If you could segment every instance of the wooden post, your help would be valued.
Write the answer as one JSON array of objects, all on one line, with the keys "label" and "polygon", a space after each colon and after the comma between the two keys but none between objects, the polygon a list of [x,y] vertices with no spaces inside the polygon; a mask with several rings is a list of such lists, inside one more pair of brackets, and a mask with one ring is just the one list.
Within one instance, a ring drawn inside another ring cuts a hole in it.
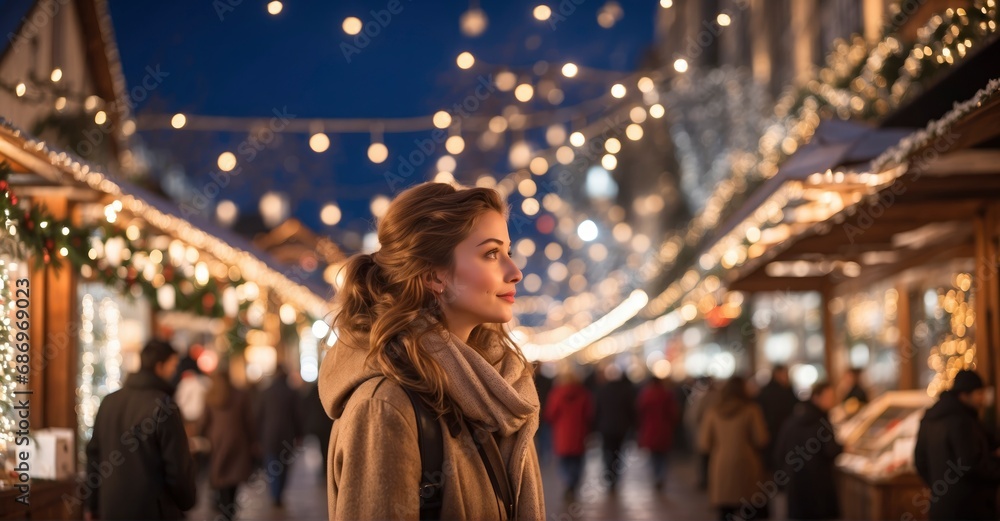
[{"label": "wooden post", "polygon": [[[40,427],[53,427],[77,429],[76,403],[78,342],[79,334],[79,313],[77,307],[77,275],[70,263],[57,255],[53,255],[50,266],[33,274],[33,281],[43,281],[37,287],[33,287],[33,298],[41,313],[33,313],[33,321],[41,327],[41,335],[33,335],[33,358],[36,363],[34,370],[38,385],[35,398],[41,410]],[[35,199],[39,203],[44,204],[57,220],[70,216],[72,203],[63,197],[43,197]]]},{"label": "wooden post", "polygon": [[988,251],[989,235],[987,222],[989,211],[984,215],[979,215],[974,220],[975,260],[975,271],[974,275],[976,327],[974,340],[976,345],[976,368],[992,386],[996,384],[995,366],[995,346],[991,345],[991,323],[995,321],[995,317],[990,316],[991,287],[996,284],[995,275],[995,266],[991,261]]},{"label": "wooden post", "polygon": [[[1000,205],[994,204],[987,207],[986,211],[975,220],[975,269],[974,278],[976,319],[975,324],[976,360],[977,370],[995,390],[1000,382],[1000,325],[1000,277],[998,277],[998,248],[997,239],[1000,234]],[[994,399],[993,408],[994,422],[1000,424],[1000,400]]]}]

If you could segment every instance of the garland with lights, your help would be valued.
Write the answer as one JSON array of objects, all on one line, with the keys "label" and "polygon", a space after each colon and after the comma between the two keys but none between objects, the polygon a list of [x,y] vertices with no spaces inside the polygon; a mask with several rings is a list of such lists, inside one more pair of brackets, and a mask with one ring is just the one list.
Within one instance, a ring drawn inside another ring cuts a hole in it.
[{"label": "garland with lights", "polygon": [[[142,237],[132,240],[125,231],[107,224],[96,227],[76,227],[67,219],[56,219],[43,204],[24,205],[9,185],[10,166],[4,162],[0,164],[0,210],[6,218],[5,228],[11,239],[19,243],[24,256],[32,259],[36,268],[60,269],[61,263],[52,261],[57,257],[64,258],[85,276],[94,278],[124,294],[148,297],[157,308],[189,312],[215,318],[225,317],[223,300],[228,289],[239,287],[245,282],[240,275],[232,281],[203,276],[200,283],[195,276],[185,274],[167,262],[159,269],[149,269],[141,262],[152,257],[167,258],[163,251],[149,247]],[[244,301],[239,304],[239,311],[248,304]],[[164,298],[163,292],[173,292],[171,296]],[[108,254],[114,248],[116,255]]]},{"label": "garland with lights", "polygon": [[88,231],[75,229],[68,219],[55,219],[44,205],[33,205],[23,208],[18,197],[12,190],[9,184],[10,167],[6,162],[0,162],[0,211],[6,219],[4,230],[23,247],[23,254],[34,259],[36,268],[42,268],[50,264],[58,270],[59,264],[50,262],[56,255],[65,257],[75,266],[79,267],[87,263],[86,252]]}]

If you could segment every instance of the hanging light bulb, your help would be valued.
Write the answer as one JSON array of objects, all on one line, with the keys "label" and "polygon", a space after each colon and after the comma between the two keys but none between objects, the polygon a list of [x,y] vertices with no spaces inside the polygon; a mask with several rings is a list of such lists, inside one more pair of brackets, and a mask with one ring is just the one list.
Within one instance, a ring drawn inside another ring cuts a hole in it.
[{"label": "hanging light bulb", "polygon": [[458,67],[464,70],[470,69],[474,65],[475,61],[474,57],[471,53],[466,51],[459,54],[456,60]]},{"label": "hanging light bulb", "polygon": [[[644,133],[641,125],[633,123],[629,125],[626,129],[626,135],[630,140],[637,141],[642,138]],[[642,113],[645,114],[645,112]]]},{"label": "hanging light bulb", "polygon": [[285,194],[273,191],[269,191],[262,196],[259,202],[259,212],[265,224],[268,228],[274,228],[286,220],[290,212],[290,202]]},{"label": "hanging light bulb", "polygon": [[221,200],[216,207],[216,215],[219,222],[225,226],[230,226],[235,223],[239,212],[238,208],[234,202],[229,200]]},{"label": "hanging light bulb", "polygon": [[386,146],[382,141],[382,132],[373,130],[371,138],[372,142],[368,149],[368,158],[374,163],[379,164],[385,161],[388,157],[388,150]]},{"label": "hanging light bulb", "polygon": [[460,154],[464,149],[465,143],[463,138],[459,135],[453,135],[446,140],[445,147],[449,154],[456,155]]},{"label": "hanging light bulb", "polygon": [[651,78],[647,77],[643,77],[638,80],[637,85],[640,91],[644,93],[651,92],[655,87],[655,82]]},{"label": "hanging light bulb", "polygon": [[361,20],[356,17],[346,17],[342,25],[342,27],[345,33],[351,36],[356,35],[360,33],[363,27]]},{"label": "hanging light bulb", "polygon": [[525,84],[518,85],[515,90],[515,96],[518,100],[522,102],[526,102],[530,101],[533,96],[534,90],[531,84],[523,83]]},{"label": "hanging light bulb", "polygon": [[509,91],[515,87],[517,80],[517,78],[515,74],[509,71],[500,71],[496,76],[494,81],[498,89],[505,92]]},{"label": "hanging light bulb", "polygon": [[488,25],[488,18],[485,13],[478,5],[478,1],[472,1],[470,5],[469,9],[462,14],[460,18],[460,30],[465,36],[473,38],[477,37],[485,31]]},{"label": "hanging light bulb", "polygon": [[236,156],[231,152],[222,152],[218,158],[217,162],[217,166],[223,171],[227,172],[232,170],[235,168],[237,161]]},{"label": "hanging light bulb", "polygon": [[320,217],[323,223],[328,226],[333,226],[340,222],[342,215],[340,208],[335,203],[330,203],[325,205],[321,212]]},{"label": "hanging light bulb", "polygon": [[380,142],[376,142],[371,144],[368,150],[368,158],[374,163],[379,164],[385,161],[388,157],[388,151],[386,145]]},{"label": "hanging light bulb", "polygon": [[310,147],[314,152],[319,153],[325,152],[330,147],[330,139],[325,133],[317,132],[310,137],[309,143]]},{"label": "hanging light bulb", "polygon": [[447,128],[451,125],[452,119],[451,115],[446,111],[442,110],[435,113],[432,118],[433,124],[436,128],[443,129]]},{"label": "hanging light bulb", "polygon": [[527,166],[531,160],[531,147],[526,141],[518,141],[511,146],[509,153],[509,161],[512,167],[517,168],[523,168]]},{"label": "hanging light bulb", "polygon": [[608,29],[612,27],[623,18],[624,14],[622,7],[616,0],[609,0],[599,9],[597,20],[599,25],[603,28]]}]

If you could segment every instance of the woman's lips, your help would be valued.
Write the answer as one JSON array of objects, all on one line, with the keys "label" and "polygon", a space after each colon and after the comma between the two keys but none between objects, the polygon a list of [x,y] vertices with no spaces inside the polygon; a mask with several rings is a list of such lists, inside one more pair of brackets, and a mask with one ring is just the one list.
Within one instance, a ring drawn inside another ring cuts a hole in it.
[{"label": "woman's lips", "polygon": [[498,297],[512,304],[515,302],[515,294],[513,293],[507,293],[509,294],[498,295]]}]

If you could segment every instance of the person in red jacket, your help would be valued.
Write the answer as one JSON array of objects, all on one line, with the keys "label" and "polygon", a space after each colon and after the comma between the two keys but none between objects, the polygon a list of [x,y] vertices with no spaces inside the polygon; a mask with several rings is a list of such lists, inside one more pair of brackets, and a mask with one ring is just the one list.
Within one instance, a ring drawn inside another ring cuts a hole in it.
[{"label": "person in red jacket", "polygon": [[678,420],[678,405],[673,391],[659,378],[653,376],[639,394],[637,402],[637,409],[639,421],[638,440],[639,447],[649,450],[654,476],[654,482],[656,490],[661,490],[663,486],[667,464],[667,456],[673,445],[674,435]]},{"label": "person in red jacket", "polygon": [[559,458],[561,467],[567,486],[563,496],[568,500],[574,497],[581,480],[583,469],[586,439],[594,416],[594,404],[589,392],[581,383],[575,374],[567,373],[560,380],[550,393],[545,406],[545,419],[551,424],[555,453]]}]

